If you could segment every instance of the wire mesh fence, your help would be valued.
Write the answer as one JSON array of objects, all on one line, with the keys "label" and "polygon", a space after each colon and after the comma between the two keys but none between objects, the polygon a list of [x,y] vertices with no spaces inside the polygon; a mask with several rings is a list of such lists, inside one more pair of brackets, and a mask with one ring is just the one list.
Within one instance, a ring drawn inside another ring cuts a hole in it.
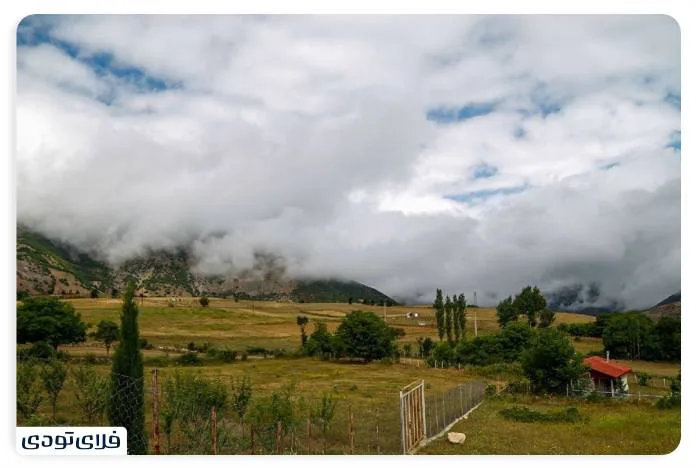
[{"label": "wire mesh fence", "polygon": [[182,372],[163,376],[156,370],[148,371],[144,377],[136,379],[111,373],[103,366],[69,363],[63,363],[65,374],[54,410],[42,382],[42,370],[49,365],[48,361],[18,362],[17,409],[17,426],[109,426],[114,417],[122,421],[133,421],[139,419],[138,393],[143,392],[144,431],[129,431],[129,447],[144,447],[144,453],[155,454],[400,454],[398,397],[390,404],[376,404],[365,398],[352,398],[344,393],[328,392],[320,396],[304,396],[290,388],[253,395],[243,382],[206,377],[199,374]]},{"label": "wire mesh fence", "polygon": [[433,437],[442,431],[449,425],[467,413],[482,401],[485,393],[486,383],[477,381],[461,384],[447,391],[434,395],[426,395],[425,402],[426,436],[429,438]]}]

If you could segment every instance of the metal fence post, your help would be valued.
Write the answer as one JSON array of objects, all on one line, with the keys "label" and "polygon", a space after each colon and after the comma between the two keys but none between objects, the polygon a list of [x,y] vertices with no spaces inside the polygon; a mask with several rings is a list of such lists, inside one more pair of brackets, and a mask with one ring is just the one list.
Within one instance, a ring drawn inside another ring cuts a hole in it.
[{"label": "metal fence post", "polygon": [[350,454],[352,455],[354,451],[354,441],[353,420],[353,415],[352,408],[349,404],[349,434]]},{"label": "metal fence post", "polygon": [[153,438],[154,448],[155,454],[160,455],[159,427],[159,407],[158,396],[159,392],[158,389],[158,369],[153,369],[152,373],[153,375],[153,386],[152,390],[153,406]]},{"label": "metal fence post", "polygon": [[213,406],[211,410],[211,436],[212,454],[217,456],[217,419],[216,408]]}]

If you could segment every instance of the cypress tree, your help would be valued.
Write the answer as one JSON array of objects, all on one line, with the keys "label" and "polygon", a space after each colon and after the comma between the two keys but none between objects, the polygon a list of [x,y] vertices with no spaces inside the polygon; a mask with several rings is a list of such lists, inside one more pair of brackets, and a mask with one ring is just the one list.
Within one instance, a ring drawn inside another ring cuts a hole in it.
[{"label": "cypress tree", "polygon": [[461,338],[464,339],[466,330],[466,309],[467,303],[464,294],[460,294],[458,299],[459,311],[459,327]]},{"label": "cypress tree", "polygon": [[135,299],[135,284],[130,282],[124,296],[121,314],[120,341],[113,355],[111,381],[111,393],[107,410],[110,426],[125,427],[127,431],[127,454],[147,454],[147,444],[145,432],[143,363],[138,326],[138,310]]},{"label": "cypress tree", "polygon": [[442,293],[442,289],[437,289],[435,302],[433,307],[435,308],[436,322],[439,338],[441,342],[445,333],[444,314],[445,316],[444,307]]},{"label": "cypress tree", "polygon": [[447,337],[448,342],[451,343],[453,342],[453,304],[449,296],[446,296],[445,305],[445,329]]}]

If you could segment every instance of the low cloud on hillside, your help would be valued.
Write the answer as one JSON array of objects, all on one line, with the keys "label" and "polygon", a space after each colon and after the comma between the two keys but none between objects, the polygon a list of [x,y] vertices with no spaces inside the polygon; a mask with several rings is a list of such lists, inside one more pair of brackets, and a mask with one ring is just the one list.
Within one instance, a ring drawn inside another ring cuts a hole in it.
[{"label": "low cloud on hillside", "polygon": [[187,246],[203,273],[228,274],[252,266],[257,251],[281,256],[288,273],[295,276],[337,276],[357,280],[399,297],[431,302],[435,288],[472,295],[476,289],[480,303],[492,303],[530,283],[551,290],[577,284],[599,284],[602,302],[620,301],[630,307],[649,306],[680,289],[680,196],[681,132],[680,34],[677,24],[667,16],[428,16],[287,16],[59,16],[29,16],[17,29],[17,219],[45,234],[98,254],[115,264],[151,249]]}]

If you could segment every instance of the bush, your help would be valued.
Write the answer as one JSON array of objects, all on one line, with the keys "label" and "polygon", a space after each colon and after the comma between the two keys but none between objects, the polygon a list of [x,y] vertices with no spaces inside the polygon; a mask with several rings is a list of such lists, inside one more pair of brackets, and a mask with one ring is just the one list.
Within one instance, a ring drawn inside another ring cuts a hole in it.
[{"label": "bush", "polygon": [[200,296],[199,303],[200,303],[202,307],[207,307],[209,304],[209,300],[207,296],[202,296],[201,298]]},{"label": "bush", "polygon": [[143,338],[140,338],[139,342],[140,344],[140,348],[149,350],[154,348],[154,346],[150,343],[149,343],[147,339]]},{"label": "bush", "polygon": [[227,363],[236,361],[238,353],[236,350],[232,350],[227,348],[223,348],[221,349],[216,349],[214,353],[214,357],[222,362]]},{"label": "bush", "polygon": [[81,414],[81,422],[98,426],[102,419],[109,393],[108,382],[106,378],[98,375],[92,366],[80,366],[73,370],[73,374],[75,385],[75,398]]},{"label": "bush", "polygon": [[524,394],[528,393],[529,386],[529,382],[523,381],[513,381],[508,383],[505,389],[506,393],[513,394]]},{"label": "bush", "polygon": [[241,355],[241,359],[242,361],[246,361],[248,359],[248,355],[247,352],[243,352]]},{"label": "bush", "polygon": [[261,347],[254,346],[251,346],[247,347],[246,353],[250,355],[264,355],[270,354],[270,351],[265,348]]},{"label": "bush", "polygon": [[661,398],[657,401],[656,406],[657,408],[662,410],[680,407],[680,395],[669,395]]},{"label": "bush", "polygon": [[35,343],[30,347],[21,349],[17,351],[17,357],[19,361],[36,360],[40,360],[42,361],[51,359],[56,357],[56,351],[46,342],[41,341]]},{"label": "bush", "polygon": [[584,419],[575,407],[571,407],[561,410],[551,411],[547,413],[539,412],[523,406],[511,406],[513,407],[503,409],[499,413],[504,419],[509,420],[526,423],[541,422],[560,422],[575,423],[583,421]]},{"label": "bush", "polygon": [[604,398],[600,393],[596,391],[591,391],[585,398],[586,401],[592,403],[597,403],[605,400],[605,396]]},{"label": "bush", "polygon": [[182,365],[201,365],[202,363],[200,359],[197,354],[198,353],[192,352],[187,353],[183,354],[177,358],[177,362]]},{"label": "bush", "polygon": [[496,395],[497,391],[497,389],[496,385],[490,384],[489,384],[485,387],[484,394],[487,396],[492,396]]},{"label": "bush", "polygon": [[17,415],[23,420],[28,420],[35,414],[43,398],[42,393],[42,387],[38,369],[34,363],[30,362],[23,362],[17,364],[16,378],[17,382],[16,393],[16,401]]},{"label": "bush", "polygon": [[635,375],[637,379],[640,386],[648,386],[651,379],[650,375],[648,373],[644,372],[635,372]]}]

